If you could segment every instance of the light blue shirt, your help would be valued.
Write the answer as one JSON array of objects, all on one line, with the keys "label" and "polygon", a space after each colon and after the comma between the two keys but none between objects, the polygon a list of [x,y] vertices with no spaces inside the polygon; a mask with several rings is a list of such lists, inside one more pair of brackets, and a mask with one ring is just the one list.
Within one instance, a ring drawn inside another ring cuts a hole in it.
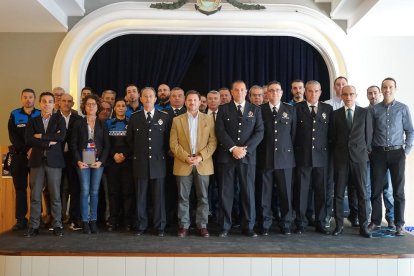
[{"label": "light blue shirt", "polygon": [[187,112],[188,117],[189,129],[190,134],[191,152],[192,154],[196,154],[197,132],[198,128],[198,117],[199,113],[197,111],[197,115],[195,117],[189,112]]},{"label": "light blue shirt", "polygon": [[405,104],[394,100],[391,104],[387,106],[382,102],[377,104],[371,108],[373,117],[373,127],[374,131],[373,136],[372,146],[390,147],[391,146],[401,146],[405,145],[405,153],[408,155],[412,147],[414,139],[414,131],[409,109]]}]

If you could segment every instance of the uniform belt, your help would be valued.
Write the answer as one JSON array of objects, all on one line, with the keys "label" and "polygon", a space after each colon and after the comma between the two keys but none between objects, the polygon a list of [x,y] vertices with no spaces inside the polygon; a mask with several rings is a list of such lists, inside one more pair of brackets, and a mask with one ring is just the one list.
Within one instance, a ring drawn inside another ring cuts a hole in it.
[{"label": "uniform belt", "polygon": [[373,148],[378,150],[385,151],[390,151],[402,149],[404,147],[401,145],[397,146],[384,146],[386,147],[374,146]]}]

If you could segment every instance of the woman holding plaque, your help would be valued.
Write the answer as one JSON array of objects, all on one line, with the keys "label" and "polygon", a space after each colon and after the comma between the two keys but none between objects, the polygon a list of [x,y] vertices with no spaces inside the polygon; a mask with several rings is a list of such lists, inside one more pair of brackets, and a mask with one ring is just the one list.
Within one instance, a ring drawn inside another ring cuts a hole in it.
[{"label": "woman holding plaque", "polygon": [[84,118],[75,122],[72,135],[71,144],[71,148],[76,166],[81,188],[81,197],[80,201],[81,217],[83,224],[83,232],[86,234],[97,233],[97,227],[96,223],[97,217],[98,193],[105,162],[108,156],[110,148],[108,130],[104,122],[100,121],[97,117],[97,115],[101,109],[100,100],[97,95],[92,94],[85,97],[82,102],[81,107],[83,114],[86,114]]}]

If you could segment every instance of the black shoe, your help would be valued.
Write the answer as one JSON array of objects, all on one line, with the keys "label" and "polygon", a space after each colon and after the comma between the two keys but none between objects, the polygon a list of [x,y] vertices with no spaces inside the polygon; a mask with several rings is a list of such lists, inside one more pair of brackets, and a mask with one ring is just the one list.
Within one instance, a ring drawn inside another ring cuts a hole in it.
[{"label": "black shoe", "polygon": [[109,224],[107,227],[107,231],[110,232],[112,232],[118,230],[118,225],[116,224]]},{"label": "black shoe", "polygon": [[64,235],[63,232],[63,228],[61,227],[55,227],[53,231],[54,235],[58,237],[62,237]]},{"label": "black shoe", "polygon": [[163,230],[159,230],[157,234],[159,238],[160,237],[165,237],[165,231]]},{"label": "black shoe", "polygon": [[396,226],[396,231],[395,235],[398,236],[403,236],[405,235],[405,231],[403,226]]},{"label": "black shoe", "polygon": [[88,222],[83,222],[83,233],[86,234],[91,234],[91,231],[90,226]]},{"label": "black shoe", "polygon": [[359,221],[358,217],[352,218],[354,217],[348,217],[348,219],[350,222],[353,228],[354,227],[360,227]]},{"label": "black shoe", "polygon": [[257,236],[257,234],[252,230],[246,230],[248,231],[244,231],[244,233],[247,237],[256,238]]},{"label": "black shoe", "polygon": [[315,226],[315,222],[312,216],[310,216],[306,215],[306,218],[308,222],[308,226]]},{"label": "black shoe", "polygon": [[328,229],[322,226],[317,226],[315,229],[315,231],[326,235],[330,235],[331,233]]},{"label": "black shoe", "polygon": [[91,221],[90,224],[90,230],[91,234],[98,234],[98,231],[96,221]]},{"label": "black shoe", "polygon": [[333,236],[337,236],[342,234],[343,232],[343,226],[336,226],[332,234]]},{"label": "black shoe", "polygon": [[284,235],[290,235],[291,233],[291,231],[289,227],[282,227],[281,229],[281,233]]},{"label": "black shoe", "polygon": [[32,228],[30,227],[24,235],[25,237],[29,238],[37,236],[39,234],[39,230],[34,228]]},{"label": "black shoe", "polygon": [[297,226],[296,230],[295,231],[296,234],[303,234],[305,232],[305,228],[302,226]]},{"label": "black shoe", "polygon": [[228,236],[228,231],[224,230],[225,231],[220,232],[218,236],[218,237],[223,238],[227,238]]},{"label": "black shoe", "polygon": [[372,238],[372,234],[371,233],[368,229],[369,228],[362,228],[364,229],[360,229],[360,235],[363,237],[368,238]]},{"label": "black shoe", "polygon": [[145,234],[146,230],[139,230],[134,234],[137,236],[141,236]]},{"label": "black shoe", "polygon": [[270,232],[269,229],[264,229],[261,231],[261,235],[264,236],[269,236]]},{"label": "black shoe", "polygon": [[12,227],[12,231],[14,231],[25,230],[27,227],[27,223],[22,221],[17,221],[15,225]]}]

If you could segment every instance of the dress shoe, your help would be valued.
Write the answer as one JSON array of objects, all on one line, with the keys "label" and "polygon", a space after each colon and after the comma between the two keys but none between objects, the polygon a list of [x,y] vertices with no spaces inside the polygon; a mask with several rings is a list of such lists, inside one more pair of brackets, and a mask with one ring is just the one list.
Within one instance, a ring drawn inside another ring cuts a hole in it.
[{"label": "dress shoe", "polygon": [[343,232],[343,226],[336,226],[332,234],[333,236],[337,236],[342,234]]},{"label": "dress shoe", "polygon": [[83,233],[86,234],[91,234],[91,232],[90,227],[88,222],[83,222],[83,226],[82,230],[83,228]]},{"label": "dress shoe", "polygon": [[227,238],[228,236],[228,231],[224,230],[225,231],[220,232],[218,236],[218,237],[223,238]]},{"label": "dress shoe", "polygon": [[183,238],[187,236],[188,234],[188,229],[181,227],[180,229],[179,227],[178,234],[177,232],[178,237]]},{"label": "dress shoe", "polygon": [[118,230],[118,225],[116,224],[109,224],[107,227],[107,231],[110,232],[112,232]]},{"label": "dress shoe", "polygon": [[64,235],[63,232],[63,228],[61,227],[55,227],[53,231],[54,235],[58,237],[62,237]]},{"label": "dress shoe", "polygon": [[360,227],[359,220],[357,217],[353,218],[355,217],[348,217],[348,219],[350,222],[353,228],[354,227]]},{"label": "dress shoe", "polygon": [[398,236],[404,236],[405,234],[405,230],[403,226],[396,226],[396,231],[395,235]]},{"label": "dress shoe", "polygon": [[322,226],[317,226],[315,229],[315,231],[326,235],[330,235],[331,233],[328,229]]},{"label": "dress shoe", "polygon": [[315,226],[315,222],[312,216],[308,215],[306,215],[306,218],[308,222],[308,226]]},{"label": "dress shoe", "polygon": [[291,233],[291,231],[289,227],[282,227],[281,229],[281,233],[284,235],[290,235]]},{"label": "dress shoe", "polygon": [[75,231],[82,230],[82,228],[81,223],[75,222],[77,221],[72,221],[69,226],[69,229]]},{"label": "dress shoe", "polygon": [[368,231],[370,232],[378,230],[382,227],[381,226],[376,224],[372,222],[368,225]]},{"label": "dress shoe", "polygon": [[200,235],[201,237],[205,237],[206,238],[210,236],[210,235],[207,228],[201,228],[200,231]]},{"label": "dress shoe", "polygon": [[160,237],[165,237],[165,230],[159,230],[157,234],[159,238]]},{"label": "dress shoe", "polygon": [[364,228],[360,229],[360,235],[363,237],[368,238],[372,238],[372,234],[371,233],[368,229],[369,228]]},{"label": "dress shoe", "polygon": [[305,232],[305,228],[302,226],[297,226],[296,230],[295,231],[296,234],[303,234]]},{"label": "dress shoe", "polygon": [[17,221],[15,225],[12,227],[12,231],[17,231],[26,229],[27,225],[27,223],[22,221]]},{"label": "dress shoe", "polygon": [[269,236],[270,234],[270,233],[269,229],[264,229],[261,231],[261,235],[264,236]]},{"label": "dress shoe", "polygon": [[34,228],[32,228],[30,227],[25,234],[25,237],[29,238],[37,236],[39,234],[39,230]]},{"label": "dress shoe", "polygon": [[90,224],[90,230],[91,234],[98,234],[98,230],[97,226],[96,221],[91,221]]},{"label": "dress shoe", "polygon": [[140,230],[139,230],[134,234],[137,236],[143,236],[146,232],[146,230],[144,229]]},{"label": "dress shoe", "polygon": [[257,234],[252,230],[246,230],[248,231],[244,231],[244,233],[247,237],[256,238],[257,236]]}]

